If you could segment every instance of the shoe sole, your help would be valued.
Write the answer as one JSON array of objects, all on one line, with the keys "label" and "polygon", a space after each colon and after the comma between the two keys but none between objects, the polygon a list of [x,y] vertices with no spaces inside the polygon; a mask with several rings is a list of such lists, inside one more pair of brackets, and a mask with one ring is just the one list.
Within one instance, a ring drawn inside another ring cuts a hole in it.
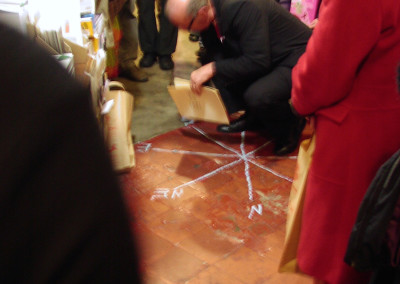
[{"label": "shoe sole", "polygon": [[153,61],[151,64],[143,64],[142,60],[139,61],[139,66],[143,68],[148,68],[153,66],[157,61],[157,60],[155,57]]},{"label": "shoe sole", "polygon": [[160,65],[160,69],[167,71],[170,70],[174,69],[174,66],[166,68],[161,66]]},{"label": "shoe sole", "polygon": [[147,68],[151,67],[156,63],[154,62],[150,65],[146,65],[139,63],[139,66],[143,68]]}]

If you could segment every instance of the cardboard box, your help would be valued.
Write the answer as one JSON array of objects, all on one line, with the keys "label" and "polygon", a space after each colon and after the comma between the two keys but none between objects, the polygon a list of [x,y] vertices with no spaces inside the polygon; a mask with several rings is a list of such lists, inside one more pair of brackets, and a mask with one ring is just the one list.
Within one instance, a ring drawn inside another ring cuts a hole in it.
[{"label": "cardboard box", "polygon": [[74,59],[75,74],[76,78],[82,82],[85,86],[89,86],[90,81],[90,77],[87,73],[87,69],[91,59],[88,52],[88,49],[85,47],[75,43],[67,39],[64,39],[64,41],[71,49]]}]

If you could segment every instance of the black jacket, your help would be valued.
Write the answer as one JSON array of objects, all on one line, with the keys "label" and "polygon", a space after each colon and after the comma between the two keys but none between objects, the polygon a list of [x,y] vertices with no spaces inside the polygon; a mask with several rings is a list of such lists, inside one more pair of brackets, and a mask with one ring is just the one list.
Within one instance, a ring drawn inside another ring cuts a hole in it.
[{"label": "black jacket", "polygon": [[372,271],[382,267],[400,267],[399,259],[400,207],[400,149],[386,162],[381,166],[369,187],[360,207],[356,221],[351,234],[345,258],[345,262],[352,266],[359,271]]},{"label": "black jacket", "polygon": [[234,81],[243,80],[267,74],[277,65],[292,67],[296,64],[299,57],[305,50],[311,31],[307,26],[273,0],[211,0],[216,10],[216,19],[220,34],[218,35],[213,25],[201,33],[201,37],[208,54],[216,61],[217,74],[227,81]]}]

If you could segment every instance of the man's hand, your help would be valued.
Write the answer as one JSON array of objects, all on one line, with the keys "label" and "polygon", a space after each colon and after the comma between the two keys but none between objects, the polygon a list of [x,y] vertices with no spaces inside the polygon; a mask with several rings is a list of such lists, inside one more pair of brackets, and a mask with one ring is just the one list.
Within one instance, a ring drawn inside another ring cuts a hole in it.
[{"label": "man's hand", "polygon": [[211,62],[199,68],[191,73],[190,84],[191,90],[195,93],[200,95],[201,91],[203,84],[212,78],[215,74],[215,69],[214,62]]}]

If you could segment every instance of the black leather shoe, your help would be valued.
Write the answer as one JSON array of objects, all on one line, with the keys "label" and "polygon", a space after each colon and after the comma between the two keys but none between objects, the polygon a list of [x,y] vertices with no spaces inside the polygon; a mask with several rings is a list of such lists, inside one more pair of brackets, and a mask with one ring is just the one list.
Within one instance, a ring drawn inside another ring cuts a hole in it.
[{"label": "black leather shoe", "polygon": [[198,51],[196,51],[197,59],[202,65],[204,65],[208,63],[213,61],[213,60],[209,54],[208,55],[205,47],[200,47]]},{"label": "black leather shoe", "polygon": [[173,63],[171,55],[162,55],[160,56],[159,57],[159,64],[161,69],[164,70],[170,70],[174,68],[174,61]]},{"label": "black leather shoe", "polygon": [[237,119],[232,121],[229,125],[223,124],[217,126],[217,131],[227,133],[232,133],[239,132],[247,130],[247,122],[245,117],[242,116]]},{"label": "black leather shoe", "polygon": [[153,66],[153,65],[156,61],[156,55],[152,53],[145,53],[142,58],[141,58],[139,63],[140,67],[145,67],[145,68]]},{"label": "black leather shoe", "polygon": [[303,118],[299,118],[297,123],[291,128],[288,134],[285,138],[278,139],[275,143],[274,152],[275,155],[279,156],[283,156],[288,154],[294,151],[298,146],[301,135],[306,123],[306,120]]},{"label": "black leather shoe", "polygon": [[189,36],[189,40],[193,42],[198,42],[200,37],[198,34],[190,33]]}]

